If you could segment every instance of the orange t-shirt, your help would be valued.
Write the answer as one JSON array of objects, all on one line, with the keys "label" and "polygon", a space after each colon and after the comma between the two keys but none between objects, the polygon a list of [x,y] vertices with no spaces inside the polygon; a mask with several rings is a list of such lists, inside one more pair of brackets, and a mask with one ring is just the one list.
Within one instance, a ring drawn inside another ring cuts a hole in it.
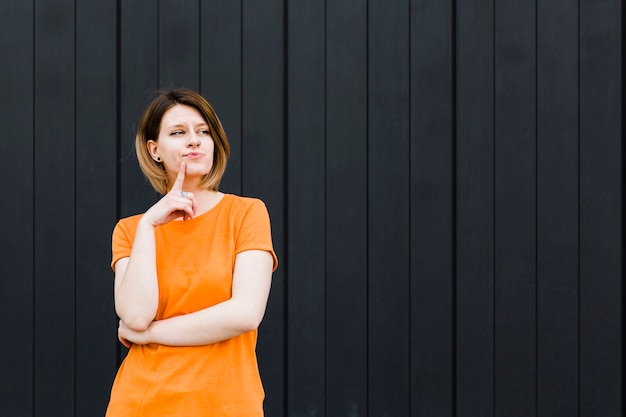
[{"label": "orange t-shirt", "polygon": [[[259,374],[255,350],[258,331],[251,331],[221,342],[202,346],[176,347],[156,344],[133,345],[119,369],[112,388],[106,417],[155,417],[164,416],[199,417],[203,416],[244,417],[262,416],[264,393]],[[235,258],[238,253],[248,250],[267,250],[273,255],[275,269],[278,262],[272,245],[269,216],[265,206],[261,200],[226,194],[214,208],[188,221],[173,221],[155,229],[159,302],[156,321],[197,311],[227,300],[231,297],[232,280]],[[113,266],[121,258],[130,256],[137,225],[141,214],[120,220],[116,226],[112,238]]]}]

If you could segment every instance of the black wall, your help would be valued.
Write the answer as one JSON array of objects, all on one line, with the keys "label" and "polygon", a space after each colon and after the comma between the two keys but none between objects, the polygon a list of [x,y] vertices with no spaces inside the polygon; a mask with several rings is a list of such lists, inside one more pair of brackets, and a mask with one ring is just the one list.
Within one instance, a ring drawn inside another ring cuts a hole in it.
[{"label": "black wall", "polygon": [[0,1],[0,167],[2,204],[0,220],[0,314],[3,334],[0,352],[0,406],[6,416],[102,416],[113,377],[125,350],[117,341],[110,266],[110,235],[117,218],[144,211],[157,198],[139,172],[133,148],[134,125],[155,89],[174,86],[198,89],[213,103],[227,129],[233,152],[222,190],[263,198],[271,213],[275,246],[280,260],[257,350],[267,394],[266,416],[619,417],[624,409],[624,62],[625,6],[618,0],[402,0],[182,0],[58,0]]}]

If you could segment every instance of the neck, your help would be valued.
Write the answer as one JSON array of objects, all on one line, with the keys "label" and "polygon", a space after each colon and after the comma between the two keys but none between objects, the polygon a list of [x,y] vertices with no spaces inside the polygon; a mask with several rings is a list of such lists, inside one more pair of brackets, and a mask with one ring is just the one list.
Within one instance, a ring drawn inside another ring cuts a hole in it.
[{"label": "neck", "polygon": [[218,191],[213,191],[204,189],[204,190],[193,191],[196,200],[197,208],[197,215],[201,214],[211,209],[217,205],[221,200],[224,194]]}]

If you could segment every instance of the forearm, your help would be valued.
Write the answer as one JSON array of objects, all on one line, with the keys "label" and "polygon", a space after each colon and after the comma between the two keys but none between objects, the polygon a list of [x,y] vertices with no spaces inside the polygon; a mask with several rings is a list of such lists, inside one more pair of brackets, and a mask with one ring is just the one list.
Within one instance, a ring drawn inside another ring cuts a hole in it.
[{"label": "forearm", "polygon": [[153,321],[156,316],[159,292],[157,278],[154,229],[150,224],[140,222],[137,228],[132,250],[127,266],[120,277],[116,276],[115,299],[116,312],[123,322],[131,328],[137,330],[143,330]]},{"label": "forearm", "polygon": [[189,314],[153,322],[146,331],[145,337],[147,342],[173,346],[192,346],[205,345],[220,342],[258,328],[264,312],[254,311],[241,300],[235,300],[231,299],[217,305]]}]

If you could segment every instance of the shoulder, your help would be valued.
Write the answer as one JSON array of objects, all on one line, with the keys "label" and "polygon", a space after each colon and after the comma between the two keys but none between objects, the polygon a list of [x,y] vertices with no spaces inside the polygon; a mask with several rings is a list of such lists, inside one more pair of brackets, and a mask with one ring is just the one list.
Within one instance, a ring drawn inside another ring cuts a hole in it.
[{"label": "shoulder", "polygon": [[227,204],[232,211],[246,213],[250,211],[267,211],[266,205],[261,199],[253,197],[248,197],[240,196],[232,194],[226,194],[224,198],[227,199]]},{"label": "shoulder", "polygon": [[129,226],[134,225],[136,226],[141,218],[142,218],[143,214],[137,214],[135,215],[129,216],[121,219],[118,221],[118,225]]},{"label": "shoulder", "polygon": [[269,224],[269,212],[264,202],[260,198],[239,196],[232,194],[226,194],[227,209],[230,217],[234,224],[249,224],[250,222],[254,223]]},{"label": "shoulder", "polygon": [[126,217],[119,220],[116,225],[114,231],[118,231],[128,233],[134,233],[141,218],[144,214],[139,214],[127,217]]},{"label": "shoulder", "polygon": [[261,199],[255,197],[241,196],[233,194],[225,194],[225,198],[229,199],[231,202],[231,204],[244,207],[248,207],[256,205],[265,205]]}]

